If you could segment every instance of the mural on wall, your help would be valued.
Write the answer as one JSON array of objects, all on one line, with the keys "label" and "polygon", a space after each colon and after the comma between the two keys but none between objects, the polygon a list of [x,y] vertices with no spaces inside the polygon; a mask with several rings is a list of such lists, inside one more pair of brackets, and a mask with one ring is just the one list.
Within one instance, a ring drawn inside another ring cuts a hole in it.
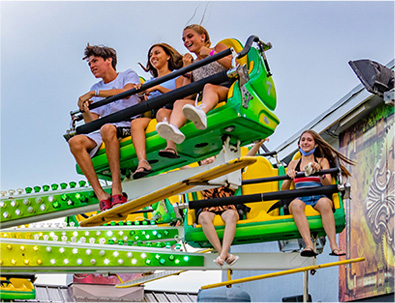
[{"label": "mural on wall", "polygon": [[341,247],[347,247],[347,258],[365,257],[367,261],[339,267],[339,301],[348,301],[382,295],[394,292],[394,254],[395,250],[394,235],[395,189],[395,161],[394,150],[395,144],[394,107],[383,104],[366,117],[342,133],[339,142],[340,151],[358,163],[355,167],[348,167],[352,175],[349,181],[351,185],[351,200],[346,202],[346,214],[347,224],[346,229],[339,237]]}]

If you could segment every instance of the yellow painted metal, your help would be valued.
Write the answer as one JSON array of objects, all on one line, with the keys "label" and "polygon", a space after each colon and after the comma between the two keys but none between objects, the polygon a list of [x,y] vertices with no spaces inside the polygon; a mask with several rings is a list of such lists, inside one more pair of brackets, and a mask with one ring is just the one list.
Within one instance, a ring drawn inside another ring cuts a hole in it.
[{"label": "yellow painted metal", "polygon": [[207,285],[201,287],[201,289],[208,289],[213,288],[230,285],[231,284],[235,284],[249,282],[257,280],[275,277],[285,275],[301,272],[313,270],[330,267],[334,266],[360,262],[365,261],[365,257],[360,257],[362,258],[358,258],[329,263],[322,264],[299,268],[283,271],[272,273],[255,276],[238,279]]}]

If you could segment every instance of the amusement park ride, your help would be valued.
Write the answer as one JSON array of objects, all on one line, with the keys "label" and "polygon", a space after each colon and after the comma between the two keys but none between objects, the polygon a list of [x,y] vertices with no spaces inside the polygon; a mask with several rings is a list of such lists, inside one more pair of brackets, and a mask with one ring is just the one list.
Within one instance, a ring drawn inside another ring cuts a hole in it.
[{"label": "amusement park ride", "polygon": [[[250,36],[244,48],[236,39],[223,40],[228,49],[135,89],[110,97],[91,105],[97,107],[131,95],[229,55],[233,56],[233,69],[219,73],[92,122],[76,126],[82,117],[80,111],[71,112],[71,127],[65,135],[66,140],[76,134],[88,133],[98,129],[107,122],[114,122],[161,107],[165,104],[200,91],[206,83],[219,84],[230,79],[234,81],[229,91],[227,101],[220,104],[207,115],[207,130],[197,130],[190,122],[181,129],[187,138],[178,148],[179,159],[160,158],[157,152],[167,144],[155,131],[156,120],[152,119],[146,131],[147,158],[154,172],[149,177],[133,180],[130,176],[139,164],[130,137],[123,139],[120,144],[122,185],[129,202],[98,214],[99,205],[92,188],[83,181],[39,186],[1,193],[0,207],[1,211],[1,299],[34,298],[34,289],[21,274],[33,276],[37,273],[94,273],[147,272],[158,270],[169,270],[163,276],[187,270],[219,270],[213,261],[217,255],[201,248],[212,248],[195,218],[195,209],[202,206],[244,203],[252,209],[238,223],[233,245],[301,238],[294,221],[279,201],[305,195],[311,195],[312,189],[279,191],[282,180],[287,178],[285,167],[278,162],[272,164],[266,157],[276,153],[269,153],[255,157],[246,157],[247,145],[272,135],[279,122],[274,112],[276,105],[276,91],[265,54],[271,47],[270,43],[262,43],[257,36]],[[231,269],[291,270],[315,265],[316,258],[301,258],[298,252],[286,253],[240,253],[240,259]],[[338,177],[332,185],[312,190],[316,193],[332,194],[335,207],[334,213],[337,233],[346,227],[343,200],[346,191],[338,168],[330,168],[330,172]],[[235,197],[200,200],[200,190],[227,185],[237,191]],[[111,178],[104,145],[92,160],[99,178],[107,181]],[[319,213],[308,205],[306,213],[314,237],[325,235]],[[68,216],[68,223],[50,227],[31,223]],[[221,240],[224,232],[224,221],[217,215],[213,223]],[[131,287],[159,277],[151,274],[139,282],[129,281],[117,287]],[[216,160],[211,164],[199,167],[196,162],[216,155]],[[189,252],[186,244],[201,250]],[[179,169],[188,164],[191,168]],[[230,269],[226,264],[222,269]]]}]

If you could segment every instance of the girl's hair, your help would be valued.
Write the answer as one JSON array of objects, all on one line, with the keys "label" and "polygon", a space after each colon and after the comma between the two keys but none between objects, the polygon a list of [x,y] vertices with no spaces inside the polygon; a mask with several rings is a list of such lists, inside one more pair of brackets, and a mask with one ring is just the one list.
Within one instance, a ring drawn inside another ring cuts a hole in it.
[{"label": "girl's hair", "polygon": [[327,159],[331,167],[336,167],[336,160],[335,162],[336,155],[339,159],[339,163],[342,174],[346,176],[351,176],[350,172],[345,168],[345,166],[340,163],[342,161],[350,165],[355,165],[354,161],[348,158],[336,150],[323,139],[318,133],[313,130],[309,129],[302,132],[301,136],[299,137],[298,144],[298,148],[302,135],[308,132],[312,136],[314,140],[317,145],[317,147],[314,153],[315,157],[322,157]]},{"label": "girl's hair", "polygon": [[200,35],[204,34],[205,36],[205,45],[206,47],[210,47],[211,45],[211,43],[209,35],[206,29],[200,25],[196,24],[192,24],[185,27],[183,31],[187,30],[188,29],[194,30],[196,32]]},{"label": "girl's hair", "polygon": [[168,68],[172,71],[176,69],[180,69],[183,66],[182,55],[176,50],[173,47],[166,43],[158,43],[153,45],[149,48],[147,58],[148,56],[147,64],[145,68],[140,62],[139,64],[145,71],[146,72],[150,72],[153,77],[158,77],[158,73],[156,69],[154,68],[150,62],[150,54],[152,49],[157,46],[161,47],[164,51],[170,58],[168,61]]}]

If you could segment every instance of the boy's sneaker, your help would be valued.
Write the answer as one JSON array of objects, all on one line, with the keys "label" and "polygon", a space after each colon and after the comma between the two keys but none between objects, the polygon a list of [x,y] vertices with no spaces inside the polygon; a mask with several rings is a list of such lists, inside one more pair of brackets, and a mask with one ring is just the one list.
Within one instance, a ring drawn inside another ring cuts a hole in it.
[{"label": "boy's sneaker", "polygon": [[183,112],[186,118],[192,121],[197,129],[198,129],[202,130],[207,128],[207,117],[203,110],[198,107],[189,104],[185,104],[183,108]]}]

